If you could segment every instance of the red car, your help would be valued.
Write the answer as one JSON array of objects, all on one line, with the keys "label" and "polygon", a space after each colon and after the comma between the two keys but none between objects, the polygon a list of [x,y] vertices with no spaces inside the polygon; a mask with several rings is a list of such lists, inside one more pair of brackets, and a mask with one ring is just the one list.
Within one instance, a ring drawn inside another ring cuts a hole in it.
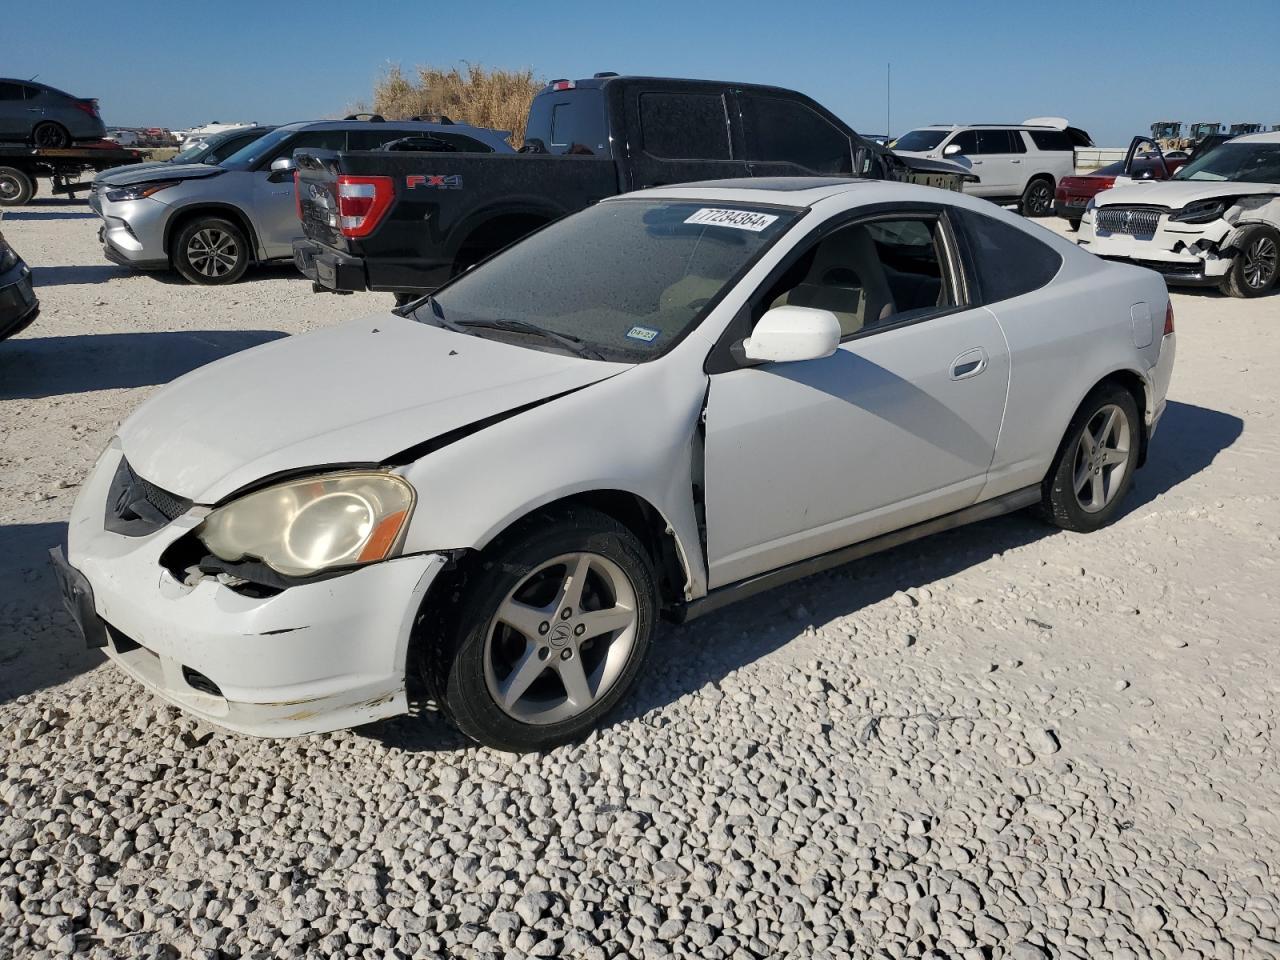
[{"label": "red car", "polygon": [[1188,162],[1188,158],[1168,159],[1156,153],[1135,157],[1130,161],[1118,161],[1085,175],[1063,177],[1058,183],[1055,195],[1054,212],[1069,221],[1072,229],[1076,229],[1088,203],[1097,193],[1112,187],[1118,177],[1127,175],[1134,179],[1168,180],[1180,166]]}]

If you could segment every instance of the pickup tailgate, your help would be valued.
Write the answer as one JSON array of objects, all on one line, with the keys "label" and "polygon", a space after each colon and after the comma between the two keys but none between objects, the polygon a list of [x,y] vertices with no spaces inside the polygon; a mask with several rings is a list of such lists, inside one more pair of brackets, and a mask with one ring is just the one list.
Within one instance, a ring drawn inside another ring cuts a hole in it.
[{"label": "pickup tailgate", "polygon": [[[348,282],[334,285],[322,269],[317,282],[332,289],[415,291],[435,289],[459,269],[544,224],[619,192],[617,167],[610,158],[521,154],[481,154],[385,151],[311,151],[296,153],[298,202],[303,232],[320,259],[342,262]],[[338,197],[357,188],[370,197],[376,216],[353,233],[344,215],[351,203]],[[349,278],[363,272],[363,284],[357,285]],[[308,276],[318,277],[298,260]]]}]

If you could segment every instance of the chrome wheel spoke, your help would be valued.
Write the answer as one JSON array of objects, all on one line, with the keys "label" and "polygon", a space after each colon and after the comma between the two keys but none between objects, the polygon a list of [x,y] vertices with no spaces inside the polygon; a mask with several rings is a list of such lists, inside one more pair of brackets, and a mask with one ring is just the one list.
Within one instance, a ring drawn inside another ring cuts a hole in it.
[{"label": "chrome wheel spoke", "polygon": [[1109,448],[1104,452],[1103,459],[1104,466],[1118,466],[1126,463],[1128,456],[1128,451],[1115,448]]},{"label": "chrome wheel spoke", "polygon": [[566,610],[576,612],[580,608],[583,589],[588,574],[590,570],[590,556],[583,554],[578,556],[576,562],[568,569],[560,590],[555,608],[562,613]]},{"label": "chrome wheel spoke", "polygon": [[580,637],[581,642],[606,634],[612,633],[625,628],[635,621],[635,611],[619,606],[607,609],[585,613],[578,620],[584,629]]},{"label": "chrome wheel spoke", "polygon": [[527,644],[522,657],[499,687],[499,700],[505,708],[510,709],[525,693],[536,679],[547,669],[547,663],[540,655],[539,645],[532,641]]},{"label": "chrome wheel spoke", "polygon": [[541,628],[554,615],[554,611],[539,609],[517,601],[509,597],[498,609],[497,619],[516,630],[532,642],[536,640],[547,631]]},{"label": "chrome wheel spoke", "polygon": [[556,661],[556,668],[564,687],[567,698],[579,711],[589,706],[595,698],[590,688],[581,657],[574,655]]}]

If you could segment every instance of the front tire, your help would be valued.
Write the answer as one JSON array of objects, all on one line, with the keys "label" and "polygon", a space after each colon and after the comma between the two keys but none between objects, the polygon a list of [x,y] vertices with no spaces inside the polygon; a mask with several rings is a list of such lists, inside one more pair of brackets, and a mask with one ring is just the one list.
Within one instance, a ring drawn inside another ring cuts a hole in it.
[{"label": "front tire", "polygon": [[1072,231],[1078,232],[1081,222],[1081,218],[1073,218],[1069,220],[1069,225]]},{"label": "front tire", "polygon": [[1054,196],[1054,185],[1052,180],[1046,177],[1037,177],[1029,182],[1023,192],[1019,205],[1020,213],[1027,217],[1037,218],[1048,216],[1052,211]]},{"label": "front tire", "polygon": [[219,217],[199,217],[181,228],[173,241],[171,259],[176,270],[191,283],[202,285],[217,285],[233,283],[241,278],[249,264],[249,247],[243,230],[233,222]]},{"label": "front tire", "polygon": [[1086,397],[1071,422],[1053,465],[1042,484],[1041,514],[1046,521],[1063,529],[1079,532],[1091,532],[1107,525],[1114,520],[1132,483],[1141,444],[1141,423],[1136,402],[1127,389],[1113,383],[1099,386]]},{"label": "front tire", "polygon": [[1237,245],[1239,251],[1220,286],[1220,291],[1229,296],[1240,298],[1251,298],[1264,295],[1275,286],[1280,272],[1280,232],[1269,226],[1259,224],[1245,228]]},{"label": "front tire", "polygon": [[45,121],[37,124],[32,130],[31,139],[33,146],[43,149],[60,149],[70,146],[71,138],[66,128],[55,122]]},{"label": "front tire", "polygon": [[439,705],[467,736],[496,749],[515,752],[541,751],[585,736],[625,695],[642,668],[657,622],[657,587],[652,562],[636,535],[612,518],[590,508],[574,507],[529,519],[487,549],[468,573],[456,603],[445,616],[438,649],[418,649],[421,667]]}]

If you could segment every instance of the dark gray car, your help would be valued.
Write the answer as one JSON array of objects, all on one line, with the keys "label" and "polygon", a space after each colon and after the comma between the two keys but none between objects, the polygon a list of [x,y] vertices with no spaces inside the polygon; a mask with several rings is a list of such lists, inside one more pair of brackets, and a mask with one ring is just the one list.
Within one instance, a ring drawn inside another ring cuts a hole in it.
[{"label": "dark gray car", "polygon": [[102,139],[106,134],[96,99],[75,97],[41,83],[0,77],[0,141],[21,141],[43,148],[60,148],[70,146],[73,141]]}]

